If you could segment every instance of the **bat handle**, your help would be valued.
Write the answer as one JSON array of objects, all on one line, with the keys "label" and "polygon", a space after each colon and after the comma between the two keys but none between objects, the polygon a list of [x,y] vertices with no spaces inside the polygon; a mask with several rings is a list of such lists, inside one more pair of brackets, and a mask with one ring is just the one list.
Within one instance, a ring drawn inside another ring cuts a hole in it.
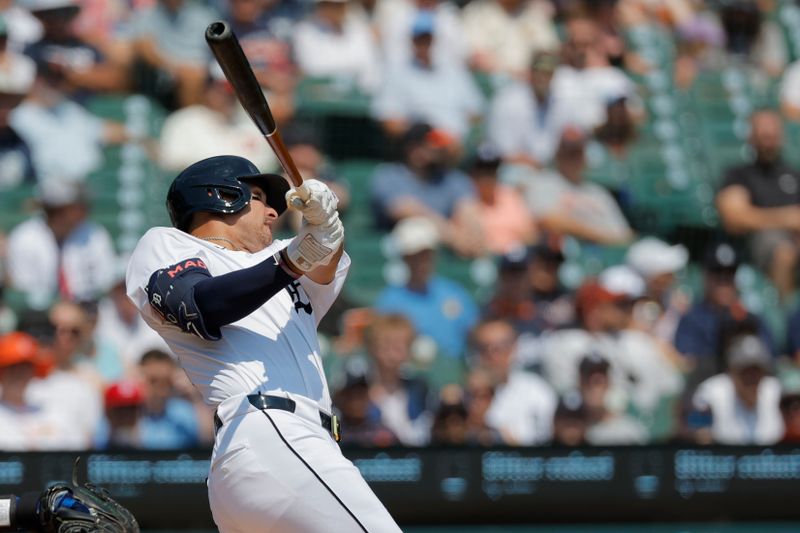
[{"label": "bat handle", "polygon": [[303,179],[301,175],[289,153],[288,149],[285,145],[279,131],[276,128],[271,134],[264,136],[272,148],[277,158],[287,175],[289,180],[295,188],[303,184]]}]

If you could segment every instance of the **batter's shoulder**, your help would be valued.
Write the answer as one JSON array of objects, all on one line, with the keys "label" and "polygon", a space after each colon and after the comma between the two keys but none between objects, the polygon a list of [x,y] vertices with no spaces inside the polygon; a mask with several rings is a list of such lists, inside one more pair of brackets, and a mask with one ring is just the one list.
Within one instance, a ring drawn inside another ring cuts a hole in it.
[{"label": "batter's shoulder", "polygon": [[192,237],[177,228],[167,227],[153,227],[146,232],[141,238],[139,242],[139,246],[169,245],[180,244],[188,244],[192,241]]}]

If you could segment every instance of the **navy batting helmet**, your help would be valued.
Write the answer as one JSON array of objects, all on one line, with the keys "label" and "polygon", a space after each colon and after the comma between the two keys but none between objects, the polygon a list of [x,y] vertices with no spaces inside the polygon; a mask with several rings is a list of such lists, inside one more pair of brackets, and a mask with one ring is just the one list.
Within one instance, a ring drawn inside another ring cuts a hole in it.
[{"label": "navy batting helmet", "polygon": [[167,195],[167,207],[173,226],[184,231],[188,229],[193,214],[199,212],[230,214],[240,211],[250,202],[251,196],[250,189],[242,181],[250,181],[258,185],[265,191],[268,203],[280,216],[287,208],[285,194],[290,188],[288,183],[281,175],[260,173],[256,166],[245,158],[229,155],[207,158],[191,165],[181,172],[172,183]]}]

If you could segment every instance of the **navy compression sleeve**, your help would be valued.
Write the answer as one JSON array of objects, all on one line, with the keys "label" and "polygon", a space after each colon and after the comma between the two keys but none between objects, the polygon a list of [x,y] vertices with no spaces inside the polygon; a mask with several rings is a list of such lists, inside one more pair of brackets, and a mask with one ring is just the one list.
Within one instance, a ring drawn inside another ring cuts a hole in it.
[{"label": "navy compression sleeve", "polygon": [[285,266],[279,264],[280,256],[277,254],[254,266],[218,276],[203,278],[194,287],[194,299],[208,332],[218,333],[220,327],[237,321],[250,314],[296,279]]},{"label": "navy compression sleeve", "polygon": [[213,277],[201,259],[192,258],[154,272],[148,283],[147,291],[150,304],[164,319],[176,325],[185,332],[195,334],[207,340],[219,340],[221,327],[241,319],[250,314],[297,278],[282,261],[278,253],[264,261],[251,267]]}]

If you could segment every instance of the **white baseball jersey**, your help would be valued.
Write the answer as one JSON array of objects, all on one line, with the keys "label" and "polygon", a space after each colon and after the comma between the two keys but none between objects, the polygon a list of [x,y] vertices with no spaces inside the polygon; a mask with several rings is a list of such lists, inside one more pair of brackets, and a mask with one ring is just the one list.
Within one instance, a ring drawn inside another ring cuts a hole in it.
[{"label": "white baseball jersey", "polygon": [[[258,253],[232,251],[171,228],[153,228],[145,234],[132,254],[127,274],[127,290],[148,324],[164,338],[207,403],[215,407],[219,423],[208,476],[209,501],[215,522],[221,533],[279,532],[284,533],[308,533],[322,531],[400,533],[399,528],[353,464],[343,456],[330,431],[321,425],[320,411],[331,413],[331,401],[321,363],[316,327],[341,290],[351,260],[343,253],[333,282],[322,286],[303,276],[286,287],[245,318],[221,328],[221,340],[205,340],[166,323],[150,305],[145,289],[153,272],[177,264],[189,267],[188,260],[201,260],[213,277],[261,263],[288,245],[289,241],[277,241]],[[257,392],[290,397],[296,402],[293,413],[277,409],[256,409],[245,396]]]},{"label": "white baseball jersey", "polygon": [[214,407],[225,399],[238,394],[289,392],[313,399],[324,412],[331,412],[331,401],[319,354],[319,349],[316,327],[341,290],[350,264],[350,258],[343,253],[333,282],[323,286],[303,276],[278,293],[249,316],[221,328],[222,339],[210,341],[182,331],[177,327],[164,321],[150,305],[145,290],[152,272],[192,258],[201,258],[213,277],[256,265],[287,246],[290,240],[277,240],[260,252],[233,251],[173,228],[156,227],[150,230],[143,236],[131,256],[126,279],[127,292],[149,325],[161,335],[178,358],[191,381],[200,391],[206,403]]}]

